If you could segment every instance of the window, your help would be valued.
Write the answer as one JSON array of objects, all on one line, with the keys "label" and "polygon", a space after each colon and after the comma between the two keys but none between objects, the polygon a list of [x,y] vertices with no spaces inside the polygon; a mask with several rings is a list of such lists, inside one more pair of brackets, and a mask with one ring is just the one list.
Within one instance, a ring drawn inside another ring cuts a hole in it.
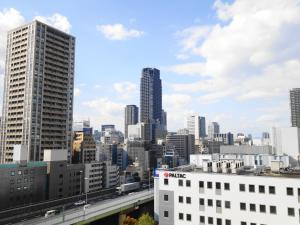
[{"label": "window", "polygon": [[191,197],[186,197],[186,202],[187,204],[191,204]]},{"label": "window", "polygon": [[291,196],[295,195],[293,193],[293,188],[289,187],[287,187],[287,195]]},{"label": "window", "polygon": [[187,221],[191,221],[191,214],[186,214],[186,219]]},{"label": "window", "polygon": [[256,223],[250,223],[250,225],[256,225]]},{"label": "window", "polygon": [[225,208],[231,209],[229,208],[231,208],[231,204],[230,203],[232,202],[229,201],[225,201]]},{"label": "window", "polygon": [[18,175],[22,175],[22,171],[20,169],[18,172]]},{"label": "window", "polygon": [[204,205],[204,198],[200,198],[199,200],[199,204],[202,205]]},{"label": "window", "polygon": [[242,220],[241,225],[247,225],[247,223],[243,221]]},{"label": "window", "polygon": [[294,208],[288,208],[288,216],[295,216],[295,212]]},{"label": "window", "polygon": [[275,194],[275,186],[269,186],[269,194]]},{"label": "window", "polygon": [[212,182],[207,182],[207,188],[211,189],[212,187]]},{"label": "window", "polygon": [[253,185],[249,185],[249,192],[255,192],[255,186]]},{"label": "window", "polygon": [[264,205],[260,205],[260,211],[261,213],[265,213],[266,211],[266,206]]},{"label": "window", "polygon": [[216,182],[216,189],[221,189],[221,183],[220,182]]},{"label": "window", "polygon": [[246,210],[246,203],[240,203],[240,210]]},{"label": "window", "polygon": [[166,217],[167,219],[168,215],[168,211],[164,211],[164,217]]},{"label": "window", "polygon": [[256,210],[256,205],[254,204],[250,204],[250,211],[251,211],[255,212]]},{"label": "window", "polygon": [[164,201],[168,201],[168,195],[164,195]]},{"label": "window", "polygon": [[179,220],[183,220],[184,218],[184,214],[183,213],[179,213]]},{"label": "window", "polygon": [[204,182],[203,181],[199,181],[199,188],[204,188]]},{"label": "window", "polygon": [[227,219],[225,221],[225,225],[231,225],[231,220]]},{"label": "window", "polygon": [[213,217],[208,217],[208,224],[213,224]]},{"label": "window", "polygon": [[300,196],[300,188],[298,188],[298,196]]},{"label": "window", "polygon": [[230,183],[224,183],[224,189],[226,190],[230,190]]},{"label": "window", "polygon": [[216,206],[218,207],[222,207],[221,200],[216,200]]},{"label": "window", "polygon": [[178,185],[181,186],[183,186],[183,180],[179,179],[178,181]]},{"label": "window", "polygon": [[183,203],[183,196],[179,196],[179,203]]},{"label": "window", "polygon": [[208,205],[209,206],[213,206],[213,200],[212,199],[208,199],[207,203]]},{"label": "window", "polygon": [[276,206],[270,206],[270,213],[272,214],[276,214],[277,213]]},{"label": "window", "polygon": [[222,219],[218,218],[217,219],[217,225],[222,225]]},{"label": "window", "polygon": [[164,179],[164,185],[168,185],[168,179]]},{"label": "window", "polygon": [[259,193],[265,193],[265,186],[261,185],[259,185]]},{"label": "window", "polygon": [[186,180],[186,187],[190,187],[191,185],[191,181],[190,180]]},{"label": "window", "polygon": [[240,191],[246,192],[245,191],[245,184],[239,184],[239,187]]},{"label": "window", "polygon": [[15,171],[11,171],[11,176],[15,176]]},{"label": "window", "polygon": [[204,216],[200,216],[200,223],[205,223],[205,217]]},{"label": "window", "polygon": [[169,180],[168,179],[164,179],[164,185],[169,185]]}]

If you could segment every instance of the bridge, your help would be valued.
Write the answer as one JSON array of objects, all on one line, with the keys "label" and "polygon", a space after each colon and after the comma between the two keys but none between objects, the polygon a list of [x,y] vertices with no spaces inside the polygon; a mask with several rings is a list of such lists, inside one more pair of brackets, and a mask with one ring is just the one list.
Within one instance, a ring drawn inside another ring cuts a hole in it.
[{"label": "bridge", "polygon": [[76,224],[81,225],[90,223],[115,214],[119,214],[119,225],[123,219],[129,211],[137,209],[142,205],[149,202],[153,201],[154,197],[153,193],[153,189],[144,191],[137,192],[117,198],[113,199],[109,199],[99,202],[93,204],[84,210],[83,206],[76,208],[68,210],[63,211],[58,214],[48,218],[43,217],[25,221],[15,224],[22,225],[63,225]]}]

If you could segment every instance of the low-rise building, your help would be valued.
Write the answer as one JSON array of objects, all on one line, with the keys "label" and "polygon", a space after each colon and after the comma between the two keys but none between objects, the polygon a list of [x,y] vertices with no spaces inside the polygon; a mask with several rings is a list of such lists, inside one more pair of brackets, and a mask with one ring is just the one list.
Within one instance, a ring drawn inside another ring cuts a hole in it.
[{"label": "low-rise building", "polygon": [[[269,172],[260,172],[259,176],[254,173],[243,172],[243,165],[239,162],[234,163],[224,162],[224,164],[215,164],[223,168],[217,173],[207,169],[206,171],[189,167],[172,170],[157,170],[154,185],[154,201],[155,219],[162,225],[192,225],[196,224],[203,225],[280,225],[286,224],[293,225],[299,224],[300,216],[299,212],[300,196],[300,186],[299,184],[300,172],[273,173]],[[230,174],[226,168],[229,164],[229,167],[234,166],[236,172],[240,169],[239,174],[235,173]],[[241,165],[238,169],[237,165]]]}]

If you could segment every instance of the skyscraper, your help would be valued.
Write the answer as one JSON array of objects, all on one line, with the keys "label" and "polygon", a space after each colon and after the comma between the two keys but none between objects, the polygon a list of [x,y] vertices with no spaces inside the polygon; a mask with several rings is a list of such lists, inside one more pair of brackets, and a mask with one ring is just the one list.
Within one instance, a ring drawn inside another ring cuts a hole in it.
[{"label": "skyscraper", "polygon": [[145,68],[142,70],[142,74],[140,84],[140,122],[150,123],[154,123],[157,121],[161,122],[162,114],[162,86],[160,76],[160,72],[158,69],[154,68]]},{"label": "skyscraper", "polygon": [[216,122],[211,122],[208,126],[208,137],[209,139],[213,139],[214,138],[214,134],[219,134],[220,132],[220,128],[218,123]]},{"label": "skyscraper", "polygon": [[155,140],[157,136],[160,136],[158,131],[161,131],[164,126],[162,124],[162,86],[160,76],[160,71],[155,68],[144,68],[142,71],[140,86],[140,122],[146,123],[151,125],[152,135],[152,140]]},{"label": "skyscraper", "polygon": [[290,100],[291,118],[291,122],[293,127],[297,127],[300,128],[300,88],[292,88],[294,89],[290,90]]},{"label": "skyscraper", "polygon": [[128,138],[128,125],[134,125],[138,123],[138,107],[135,105],[127,105],[125,108],[125,138]]},{"label": "skyscraper", "polygon": [[2,162],[11,162],[13,158],[13,151],[14,145],[25,145],[29,160],[39,161],[43,159],[43,149],[67,149],[70,156],[73,106],[73,95],[75,48],[75,37],[61,31],[38,21],[34,21],[30,23],[17,28],[8,32],[7,41],[6,62],[3,105],[3,119],[1,140]]},{"label": "skyscraper", "polygon": [[194,135],[196,140],[200,140],[198,139],[203,138],[206,136],[206,130],[205,117],[203,117],[196,115],[190,115],[189,117],[188,115],[186,122],[186,126],[189,131],[189,134],[193,134]]}]

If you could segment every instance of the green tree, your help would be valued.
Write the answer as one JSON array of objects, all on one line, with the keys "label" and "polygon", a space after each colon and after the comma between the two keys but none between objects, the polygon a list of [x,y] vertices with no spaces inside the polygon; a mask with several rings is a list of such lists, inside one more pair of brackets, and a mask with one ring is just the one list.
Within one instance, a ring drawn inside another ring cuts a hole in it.
[{"label": "green tree", "polygon": [[123,222],[123,225],[136,225],[137,224],[137,220],[128,216],[127,216]]},{"label": "green tree", "polygon": [[143,214],[139,219],[138,218],[137,225],[155,225],[155,221],[154,220],[149,214],[150,213],[145,213],[147,214]]}]

